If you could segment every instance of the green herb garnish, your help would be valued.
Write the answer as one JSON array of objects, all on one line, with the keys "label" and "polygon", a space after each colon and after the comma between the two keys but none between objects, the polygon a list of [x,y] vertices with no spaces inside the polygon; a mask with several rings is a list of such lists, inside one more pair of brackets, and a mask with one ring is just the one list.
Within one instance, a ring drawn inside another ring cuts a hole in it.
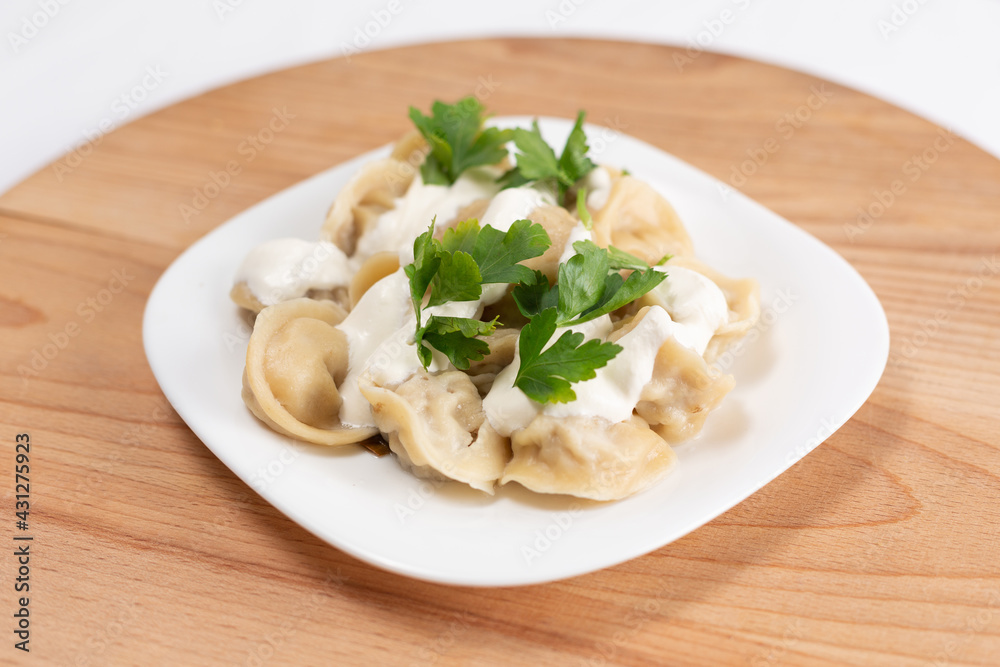
[{"label": "green herb garnish", "polygon": [[541,312],[522,328],[519,339],[520,364],[514,384],[533,400],[541,403],[550,402],[557,403],[573,401],[577,397],[570,384],[596,377],[596,370],[604,366],[624,348],[618,345],[594,339],[584,342],[584,333],[566,331],[548,348],[542,349],[555,333],[557,325],[557,309],[549,308]]},{"label": "green herb garnish", "polygon": [[423,309],[457,301],[471,301],[481,298],[483,284],[516,282],[535,278],[533,272],[518,263],[542,254],[552,244],[544,228],[528,220],[516,220],[505,233],[488,226],[480,228],[477,221],[470,220],[446,231],[441,241],[433,237],[435,225],[433,221],[427,231],[419,235],[413,243],[414,261],[403,269],[409,280],[411,298],[416,318],[416,329],[414,338],[421,363],[426,369],[432,361],[432,348],[444,353],[456,368],[467,370],[471,361],[481,360],[489,351],[488,343],[476,337],[492,334],[499,321],[484,322],[475,319],[433,315],[423,321]]},{"label": "green herb garnish", "polygon": [[[521,331],[519,342],[520,366],[514,384],[537,402],[563,402],[575,400],[575,394],[570,387],[571,383],[594,377],[596,369],[601,368],[621,350],[620,346],[593,340],[585,342],[583,334],[566,332],[549,348],[542,350],[557,328],[587,322],[609,313],[635,300],[654,288],[666,278],[666,274],[649,268],[642,260],[616,248],[603,249],[588,240],[573,244],[578,253],[559,266],[557,285],[550,285],[544,274],[535,271],[533,282],[515,285],[512,295],[519,309],[531,321]],[[636,269],[624,280],[618,270]]]},{"label": "green herb garnish", "polygon": [[517,165],[502,176],[500,182],[505,187],[517,187],[533,181],[543,181],[548,180],[554,182],[558,190],[560,204],[565,206],[566,192],[597,166],[587,156],[588,148],[582,126],[586,113],[580,110],[575,124],[558,159],[553,148],[542,138],[537,121],[533,121],[531,130],[519,128],[513,130],[513,139],[518,150]]},{"label": "green herb garnish", "polygon": [[500,163],[509,154],[505,145],[512,137],[512,131],[495,128],[482,128],[485,118],[483,105],[474,97],[469,96],[451,105],[436,100],[432,105],[429,117],[414,107],[410,107],[409,115],[414,124],[429,144],[431,150],[421,167],[421,174],[425,184],[452,185],[463,172],[472,167]]}]

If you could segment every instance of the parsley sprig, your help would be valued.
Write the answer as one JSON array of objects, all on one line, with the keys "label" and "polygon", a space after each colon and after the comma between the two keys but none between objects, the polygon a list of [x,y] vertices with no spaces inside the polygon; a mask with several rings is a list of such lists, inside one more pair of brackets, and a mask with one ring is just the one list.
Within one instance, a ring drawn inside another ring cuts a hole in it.
[{"label": "parsley sprig", "polygon": [[518,187],[533,181],[550,181],[555,183],[558,191],[560,205],[565,205],[567,191],[597,166],[586,156],[589,149],[582,127],[586,112],[580,111],[560,156],[557,158],[554,150],[541,136],[537,120],[533,121],[531,130],[519,128],[513,130],[513,139],[518,150],[517,165],[502,176],[500,182],[505,187]]},{"label": "parsley sprig", "polygon": [[[543,227],[528,220],[516,220],[506,232],[469,220],[445,231],[440,240],[434,238],[435,222],[413,242],[414,262],[405,267],[416,320],[414,339],[421,364],[428,369],[435,349],[446,356],[455,367],[464,370],[490,352],[487,338],[500,323],[433,313],[425,318],[427,308],[481,299],[483,284],[514,284],[512,295],[519,310],[529,320],[520,333],[518,347],[520,363],[514,384],[534,401],[559,403],[576,400],[571,384],[596,377],[596,372],[623,350],[620,345],[587,337],[578,331],[566,330],[553,341],[559,328],[582,324],[621,308],[656,287],[667,276],[635,256],[614,247],[602,248],[590,241],[574,242],[575,255],[559,266],[557,283],[551,284],[544,273],[530,270],[520,262],[542,255],[552,244]],[[560,156],[543,140],[536,120],[530,130],[483,128],[483,107],[471,96],[451,105],[435,101],[430,118],[411,106],[410,117],[432,148],[420,170],[425,183],[451,185],[467,168],[500,162],[508,154],[504,144],[512,138],[518,150],[517,165],[499,179],[504,187],[515,187],[534,181],[548,181],[558,190],[560,203],[565,205],[566,194],[596,166],[587,155],[588,148],[582,126],[585,115],[581,110]],[[585,204],[586,188],[580,187],[577,194],[578,215],[589,230],[591,222]]]},{"label": "parsley sprig", "polygon": [[[570,384],[594,378],[597,369],[603,367],[623,349],[618,345],[593,339],[585,342],[584,334],[567,330],[550,347],[544,347],[559,327],[581,324],[609,313],[635,300],[654,288],[666,278],[666,274],[652,269],[640,259],[614,247],[602,248],[590,241],[577,241],[573,246],[577,253],[559,267],[557,284],[551,286],[544,274],[535,271],[532,283],[522,282],[514,288],[512,295],[519,309],[530,321],[521,331],[519,342],[520,365],[514,384],[533,400],[540,402],[568,402],[577,398]],[[630,268],[633,272],[624,280],[619,272]]]},{"label": "parsley sprig", "polygon": [[456,368],[467,371],[471,360],[478,361],[490,352],[488,344],[479,337],[491,334],[498,324],[497,318],[487,323],[474,319],[433,314],[424,322],[423,309],[451,302],[478,300],[481,296],[483,284],[512,283],[535,279],[533,273],[519,262],[541,255],[552,243],[542,226],[525,219],[515,221],[505,233],[487,225],[481,228],[476,220],[469,220],[445,231],[441,240],[434,238],[435,222],[413,242],[414,262],[403,268],[409,280],[411,298],[416,318],[416,328],[414,339],[421,362],[426,369],[432,361],[432,348],[444,353]]},{"label": "parsley sprig", "polygon": [[470,96],[450,105],[437,100],[432,104],[430,117],[425,115],[415,107],[410,107],[409,115],[414,124],[429,144],[431,150],[421,167],[421,174],[425,184],[452,185],[466,169],[478,166],[500,163],[508,154],[505,144],[511,140],[513,131],[494,128],[482,128],[485,118],[483,105],[474,97]]},{"label": "parsley sprig", "polygon": [[[602,248],[590,241],[577,241],[573,246],[577,253],[559,266],[558,278],[555,285],[550,285],[546,276],[540,272],[534,272],[532,281],[519,283],[511,293],[519,309],[525,317],[532,318],[549,309],[556,310],[556,326],[567,326],[586,322],[609,313],[637,299],[654,288],[666,278],[666,273],[651,269],[643,260],[615,247]],[[626,279],[622,277],[620,270],[633,270]]]},{"label": "parsley sprig", "polygon": [[[530,320],[520,332],[518,347],[520,363],[514,384],[530,398],[540,403],[573,401],[577,397],[570,384],[591,378],[623,349],[619,345],[594,339],[587,341],[581,332],[566,331],[548,346],[558,328],[585,323],[630,303],[658,285],[667,276],[636,257],[617,248],[602,248],[590,241],[574,242],[575,255],[559,266],[557,283],[551,286],[544,273],[528,269],[519,262],[541,255],[552,244],[543,227],[528,220],[516,220],[505,233],[471,219],[445,231],[440,240],[434,238],[435,222],[413,242],[414,262],[405,267],[416,320],[414,339],[421,362],[426,369],[432,362],[434,348],[445,355],[456,368],[465,370],[489,353],[489,345],[483,338],[493,333],[499,320],[484,322],[476,319],[432,314],[424,321],[424,310],[447,303],[478,300],[486,283],[515,283],[512,295],[521,313]],[[624,279],[621,270],[633,271]]]}]

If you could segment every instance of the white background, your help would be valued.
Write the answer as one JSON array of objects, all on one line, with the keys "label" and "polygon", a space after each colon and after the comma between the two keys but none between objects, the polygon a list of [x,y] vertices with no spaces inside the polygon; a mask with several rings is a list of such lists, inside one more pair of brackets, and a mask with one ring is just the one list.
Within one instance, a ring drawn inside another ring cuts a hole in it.
[{"label": "white background", "polygon": [[[295,64],[342,55],[347,48],[380,49],[419,42],[486,36],[602,37],[701,47],[787,66],[868,92],[926,117],[1000,157],[1000,2],[989,0],[849,0],[822,3],[787,0],[712,0],[701,2],[638,0],[506,0],[496,3],[449,0],[366,0],[351,3],[302,0],[172,0],[157,3],[120,0],[0,0],[0,193],[98,132],[133,120],[160,107],[234,81]],[[728,9],[729,25],[718,21]]]}]

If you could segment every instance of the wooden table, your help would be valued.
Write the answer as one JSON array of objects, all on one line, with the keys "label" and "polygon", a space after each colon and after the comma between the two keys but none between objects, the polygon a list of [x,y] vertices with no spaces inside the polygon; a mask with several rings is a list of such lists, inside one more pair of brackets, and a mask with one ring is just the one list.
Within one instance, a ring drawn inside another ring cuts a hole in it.
[{"label": "wooden table", "polygon": [[[5,628],[16,610],[14,535],[31,535],[30,657],[14,649],[11,630],[5,630],[0,662],[72,665],[326,664],[921,665],[1000,664],[1000,264],[1000,162],[932,124],[870,97],[790,71],[713,54],[618,42],[505,39],[420,46],[353,56],[284,71],[210,92],[122,127],[45,168],[0,198],[0,437],[4,443],[4,556],[0,556]],[[586,107],[593,122],[618,126],[734,185],[835,248],[867,278],[886,308],[892,334],[890,365],[870,400],[837,434],[767,487],[695,533],[642,558],[569,581],[527,588],[478,590],[429,584],[382,572],[321,542],[264,502],[211,454],[170,409],[147,366],[141,344],[141,319],[146,298],[163,269],[192,242],[239,211],[316,172],[391,140],[407,128],[406,107],[478,92],[494,113],[569,116]],[[29,531],[14,528],[14,436],[31,434]],[[240,169],[224,185],[227,164]]]}]

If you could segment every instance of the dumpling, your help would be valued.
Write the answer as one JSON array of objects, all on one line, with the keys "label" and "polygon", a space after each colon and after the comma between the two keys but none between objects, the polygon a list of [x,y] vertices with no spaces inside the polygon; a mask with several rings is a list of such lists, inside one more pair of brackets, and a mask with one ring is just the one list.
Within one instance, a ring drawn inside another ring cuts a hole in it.
[{"label": "dumpling", "polygon": [[257,312],[270,305],[301,297],[332,300],[345,307],[349,306],[348,287],[353,271],[348,259],[337,245],[324,241],[310,242],[295,238],[276,238],[258,245],[247,255],[237,271],[230,297],[238,306]]},{"label": "dumpling", "polygon": [[514,360],[520,330],[513,328],[498,328],[489,338],[490,352],[481,360],[471,360],[469,369],[465,372],[476,386],[482,398],[489,392],[497,375]]},{"label": "dumpling", "polygon": [[722,291],[726,299],[729,311],[728,321],[719,328],[709,342],[704,354],[705,359],[711,363],[755,326],[760,316],[760,298],[758,282],[752,278],[740,279],[730,278],[704,264],[693,257],[683,257],[679,256],[671,259],[665,267],[669,275],[670,266],[678,266],[696,271],[716,284]]},{"label": "dumpling", "polygon": [[372,162],[364,166],[339,193],[331,206],[321,230],[321,238],[336,244],[349,256],[354,255],[358,239],[375,225],[380,215],[395,206],[395,200],[404,195],[416,176],[419,167],[429,150],[429,146],[418,131],[412,130],[397,141],[389,158]]},{"label": "dumpling", "polygon": [[644,386],[635,409],[636,414],[643,418],[658,435],[668,442],[675,443],[693,438],[700,431],[709,412],[716,408],[724,397],[735,386],[732,375],[725,375],[709,365],[697,352],[669,337],[660,347],[655,359],[651,380]]},{"label": "dumpling", "polygon": [[366,259],[352,278],[348,290],[349,303],[351,309],[355,308],[363,295],[378,281],[394,273],[400,268],[398,253],[384,251],[375,254]]},{"label": "dumpling", "polygon": [[614,178],[607,203],[593,214],[593,231],[595,243],[604,247],[611,245],[640,257],[650,264],[656,264],[666,253],[677,256],[694,254],[692,243],[675,209],[650,185],[630,176]]},{"label": "dumpling", "polygon": [[346,316],[344,310],[333,302],[299,298],[268,307],[258,314],[248,346],[242,396],[247,406],[259,419],[278,432],[303,441],[325,445],[341,445],[359,442],[376,434],[377,428],[344,427],[339,418],[341,399],[338,387],[346,377],[348,362],[348,348],[346,336],[334,327]]},{"label": "dumpling", "polygon": [[390,157],[367,164],[348,183],[339,193],[329,211],[321,230],[321,238],[335,244],[349,256],[354,255],[358,240],[377,223],[379,216],[395,206],[395,200],[404,195],[417,173],[416,169],[408,163]]},{"label": "dumpling", "polygon": [[668,444],[651,429],[644,420],[634,415],[627,420],[615,423],[596,417],[552,417],[541,413],[524,428],[511,435],[513,457],[504,472],[501,483],[517,482],[531,490],[542,493],[566,494],[597,500],[616,500],[633,494],[646,488],[663,477],[676,461],[676,456]]},{"label": "dumpling", "polygon": [[372,405],[372,413],[377,427],[388,439],[390,449],[396,454],[403,465],[420,477],[454,479],[492,495],[494,487],[510,457],[510,449],[507,439],[497,434],[486,420],[478,390],[470,378],[462,371],[449,371],[431,375],[421,370],[393,389],[376,386],[369,376],[363,375],[360,380],[361,392]]},{"label": "dumpling", "polygon": [[558,266],[571,232],[578,222],[567,210],[559,206],[545,205],[537,208],[527,216],[529,220],[544,227],[551,241],[551,245],[542,255],[523,261],[522,264],[533,270],[538,270],[545,274],[551,283],[556,282],[558,275]]}]

